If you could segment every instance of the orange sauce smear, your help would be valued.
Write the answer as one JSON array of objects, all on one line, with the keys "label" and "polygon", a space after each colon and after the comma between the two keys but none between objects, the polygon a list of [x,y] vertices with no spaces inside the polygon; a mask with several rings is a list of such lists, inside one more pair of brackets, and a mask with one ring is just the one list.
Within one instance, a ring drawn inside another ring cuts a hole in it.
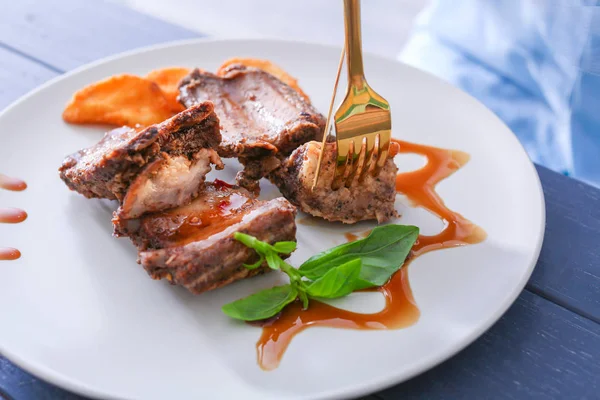
[{"label": "orange sauce smear", "polygon": [[167,230],[168,236],[165,236],[164,240],[168,240],[171,244],[183,245],[192,242],[204,239],[232,224],[242,219],[248,212],[248,210],[252,203],[248,197],[235,193],[231,193],[226,186],[220,184],[216,185],[216,195],[208,200],[206,207],[200,210],[193,210],[189,212],[182,212],[178,209],[164,211],[145,217],[151,220],[169,220],[171,228]]},{"label": "orange sauce smear", "polygon": [[360,237],[357,235],[353,233],[347,232],[349,233],[345,233],[344,235],[347,241],[350,242],[358,240]]},{"label": "orange sauce smear", "polygon": [[4,189],[14,191],[22,191],[26,189],[27,188],[27,184],[23,181],[19,179],[6,176],[7,175],[0,174],[0,189]]},{"label": "orange sauce smear", "polygon": [[[24,221],[27,217],[27,213],[23,210],[12,208],[0,208],[0,223],[19,223]],[[4,189],[12,191],[22,191],[27,188],[27,184],[23,181],[16,178],[12,178],[2,174],[0,174],[0,189]],[[21,257],[21,254],[19,250],[12,248],[0,248],[0,261],[5,260],[15,260]]]},{"label": "orange sauce smear", "polygon": [[361,238],[366,238],[371,232],[371,230],[367,230],[367,231],[362,232],[359,234],[351,233],[349,232],[344,234],[344,235],[348,242],[356,241],[357,240]]},{"label": "orange sauce smear", "polygon": [[[285,308],[278,318],[267,321],[262,328],[262,334],[257,343],[258,365],[265,370],[274,370],[279,364],[281,359],[293,337],[307,328],[315,326],[337,328],[370,330],[397,329],[413,325],[419,318],[420,312],[414,300],[408,278],[408,261],[384,286],[374,289],[384,295],[386,303],[384,309],[376,313],[368,314],[358,313],[337,308],[312,299],[308,310],[303,310],[300,302],[296,302]],[[487,235],[482,229],[459,214],[447,208],[435,189],[436,184],[450,176],[465,164],[469,158],[467,153],[394,140],[400,147],[399,152],[423,155],[427,161],[426,165],[415,171],[398,174],[396,181],[396,191],[405,195],[414,205],[428,210],[443,219],[447,224],[446,228],[437,235],[429,236],[420,235],[411,252],[410,261],[429,251],[482,242]],[[360,236],[350,233],[345,235],[349,241],[356,240]]]},{"label": "orange sauce smear", "polygon": [[12,248],[0,248],[0,261],[9,261],[18,259],[22,256],[19,250]]},{"label": "orange sauce smear", "polygon": [[11,224],[23,222],[27,217],[27,213],[21,209],[11,208],[2,208],[0,211],[0,223],[11,223]]}]

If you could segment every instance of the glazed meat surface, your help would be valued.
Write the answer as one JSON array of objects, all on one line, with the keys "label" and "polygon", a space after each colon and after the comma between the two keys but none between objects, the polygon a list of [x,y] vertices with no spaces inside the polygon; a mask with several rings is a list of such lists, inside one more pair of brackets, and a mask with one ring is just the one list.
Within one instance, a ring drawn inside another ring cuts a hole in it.
[{"label": "glazed meat surface", "polygon": [[187,108],[205,101],[212,101],[222,124],[221,133],[223,137],[219,154],[224,157],[251,157],[268,155],[277,152],[288,154],[300,145],[308,141],[319,138],[324,127],[324,117],[308,102],[293,89],[273,76],[259,69],[236,66],[232,66],[223,77],[196,69],[180,83],[180,100]]},{"label": "glazed meat surface", "polygon": [[246,189],[229,186],[218,181],[214,183],[205,183],[197,198],[188,205],[165,211],[145,215],[138,219],[123,219],[116,216],[113,220],[116,236],[129,236],[139,250],[139,261],[153,279],[167,279],[171,282],[182,286],[196,294],[226,285],[234,281],[268,271],[266,264],[254,270],[246,269],[243,264],[257,261],[256,253],[233,238],[234,232],[242,232],[256,237],[260,240],[272,243],[283,241],[295,240],[295,207],[283,198],[266,201],[255,200]]},{"label": "glazed meat surface", "polygon": [[89,198],[102,198],[119,200],[122,204],[120,212],[127,218],[137,217],[143,213],[169,208],[189,202],[197,193],[200,185],[211,168],[210,163],[215,164],[219,169],[223,166],[216,149],[221,140],[219,129],[219,120],[215,113],[212,103],[206,102],[188,109],[161,123],[144,129],[124,127],[108,132],[98,144],[67,157],[59,169],[60,176],[70,189],[74,190]]},{"label": "glazed meat surface", "polygon": [[315,189],[311,190],[316,170],[321,144],[313,141],[302,145],[283,161],[281,167],[272,172],[269,177],[287,199],[306,213],[332,221],[339,221],[349,224],[364,220],[375,220],[383,222],[397,216],[394,205],[396,196],[395,183],[397,168],[392,158],[388,158],[381,171],[375,178],[369,173],[360,184],[356,178],[349,188],[343,187],[334,191],[330,187],[335,171],[335,160],[336,154],[334,144],[328,142],[325,152],[319,182]]}]

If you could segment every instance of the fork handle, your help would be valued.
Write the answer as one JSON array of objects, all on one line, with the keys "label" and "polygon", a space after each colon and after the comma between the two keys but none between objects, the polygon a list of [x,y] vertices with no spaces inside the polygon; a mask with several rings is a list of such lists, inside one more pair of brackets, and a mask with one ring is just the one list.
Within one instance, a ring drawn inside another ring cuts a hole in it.
[{"label": "fork handle", "polygon": [[358,88],[359,90],[363,88],[365,81],[363,67],[362,50],[361,33],[360,0],[344,0],[345,31],[346,35],[346,48],[349,84]]}]

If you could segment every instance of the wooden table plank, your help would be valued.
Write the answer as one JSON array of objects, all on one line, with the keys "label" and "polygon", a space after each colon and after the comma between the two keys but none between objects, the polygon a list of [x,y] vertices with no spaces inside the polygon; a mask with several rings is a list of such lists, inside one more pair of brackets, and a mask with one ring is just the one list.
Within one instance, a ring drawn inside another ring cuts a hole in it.
[{"label": "wooden table plank", "polygon": [[0,47],[0,111],[18,98],[48,80],[59,74],[19,55]]},{"label": "wooden table plank", "polygon": [[29,55],[60,70],[65,71],[97,59],[135,48],[168,41],[197,37],[201,35],[139,13],[123,6],[98,0],[93,3],[79,0],[44,1],[34,0],[18,0],[2,6],[0,14],[0,43]]},{"label": "wooden table plank", "polygon": [[407,382],[377,394],[382,400],[403,399],[531,399],[535,398],[598,399],[600,392],[600,365],[598,361],[600,345],[600,325],[529,292],[525,291],[499,322],[477,341],[454,357],[437,367]]},{"label": "wooden table plank", "polygon": [[87,400],[85,398],[69,392],[49,384],[27,373],[4,358],[0,357],[0,399],[3,399],[2,394],[6,394],[6,397],[11,396],[7,400],[11,398],[15,400],[27,399],[38,400]]},{"label": "wooden table plank", "polygon": [[543,185],[546,203],[547,224],[545,234],[545,239],[539,261],[527,286],[528,289],[595,321],[600,323],[600,189],[598,189],[553,172],[543,167],[537,167]]}]

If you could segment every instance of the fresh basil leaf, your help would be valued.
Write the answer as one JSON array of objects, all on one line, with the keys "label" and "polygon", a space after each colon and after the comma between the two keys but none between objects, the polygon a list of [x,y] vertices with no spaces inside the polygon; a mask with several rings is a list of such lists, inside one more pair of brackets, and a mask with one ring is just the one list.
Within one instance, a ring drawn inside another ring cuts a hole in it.
[{"label": "fresh basil leaf", "polygon": [[295,300],[298,295],[298,291],[289,284],[287,285],[279,286],[261,291],[223,306],[222,311],[230,317],[241,320],[248,321],[253,321],[267,319],[277,314],[287,305]]},{"label": "fresh basil leaf", "polygon": [[316,280],[308,286],[307,293],[312,297],[329,298],[331,299],[345,296],[351,293],[355,288],[361,269],[361,259],[354,259],[346,263],[331,269],[320,278]]},{"label": "fresh basil leaf", "polygon": [[386,259],[366,257],[362,257],[363,267],[355,286],[354,290],[358,290],[385,285],[395,272],[396,272],[402,267],[410,249],[405,252],[400,251],[395,253],[395,256],[391,256],[392,260]]},{"label": "fresh basil leaf", "polygon": [[303,276],[311,280],[316,280],[323,276],[331,269],[353,260],[359,259],[363,262],[355,290],[382,285],[400,268],[418,236],[419,228],[415,226],[395,225],[386,225],[373,229],[369,236],[363,239],[341,245],[325,251],[312,257],[302,264],[298,270]]},{"label": "fresh basil leaf", "polygon": [[270,250],[266,253],[266,261],[270,268],[276,270],[280,268],[280,260],[281,260],[277,254],[274,251]]},{"label": "fresh basil leaf", "polygon": [[297,243],[292,241],[284,241],[282,242],[278,242],[273,245],[273,249],[279,253],[284,254],[289,254],[296,250]]}]

